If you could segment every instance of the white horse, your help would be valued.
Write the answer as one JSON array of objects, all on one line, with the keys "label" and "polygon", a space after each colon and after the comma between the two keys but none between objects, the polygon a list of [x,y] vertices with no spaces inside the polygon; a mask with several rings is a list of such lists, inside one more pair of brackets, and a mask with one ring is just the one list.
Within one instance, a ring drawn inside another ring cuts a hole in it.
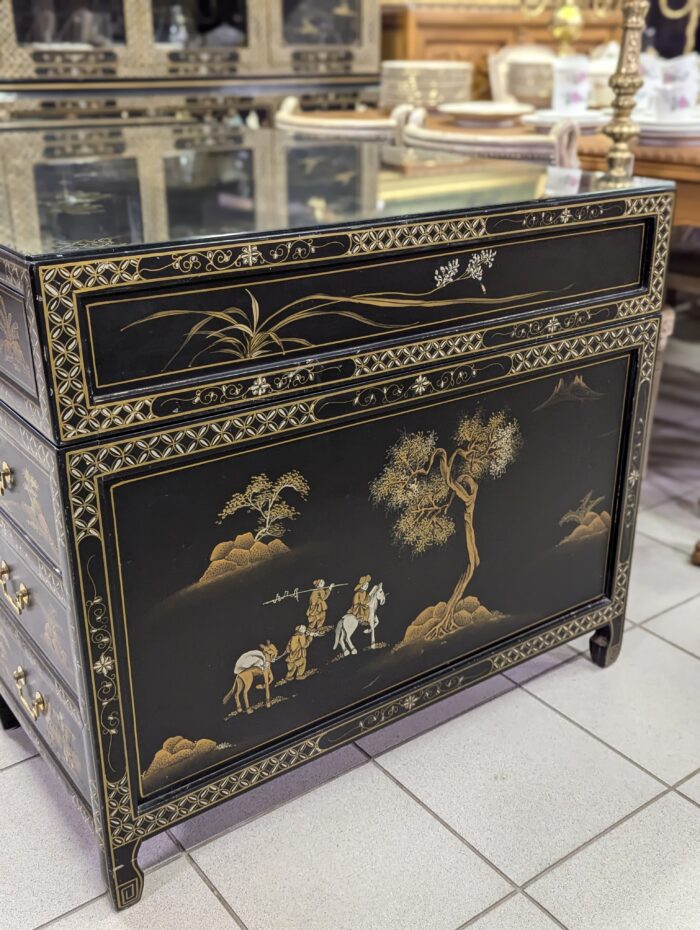
[{"label": "white horse", "polygon": [[[354,614],[348,612],[337,623],[335,636],[334,649],[342,648],[344,656],[357,654],[357,649],[353,646],[352,638],[360,622]],[[377,608],[384,605],[387,596],[383,589],[382,581],[372,587],[368,596],[368,628],[364,632],[371,634],[370,648],[376,648],[375,631],[378,624]]]}]

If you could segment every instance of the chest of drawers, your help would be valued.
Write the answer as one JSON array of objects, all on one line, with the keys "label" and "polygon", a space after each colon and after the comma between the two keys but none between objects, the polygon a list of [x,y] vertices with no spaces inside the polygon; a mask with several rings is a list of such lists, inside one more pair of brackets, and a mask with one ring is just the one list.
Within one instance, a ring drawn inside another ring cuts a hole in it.
[{"label": "chest of drawers", "polygon": [[[664,281],[673,192],[667,185],[639,180],[611,190],[600,177],[532,166],[466,162],[375,147],[293,142],[262,130],[253,144],[220,145],[217,173],[187,201],[182,171],[178,189],[190,212],[191,235],[175,237],[167,230],[177,210],[166,183],[125,187],[126,167],[114,154],[60,167],[57,178],[85,178],[83,189],[25,190],[37,233],[17,240],[7,214],[0,265],[0,689],[4,723],[21,722],[101,836],[108,881],[117,907],[134,904],[143,889],[136,853],[142,840],[360,736],[578,635],[591,633],[592,658],[604,667],[620,650],[641,464]],[[256,223],[255,187],[231,186],[235,170],[245,179],[243,153],[266,148],[275,171],[265,179],[267,232]],[[247,211],[239,234],[211,236],[199,199],[234,218]],[[139,219],[146,207],[163,225],[147,239]],[[166,156],[154,137],[152,158]]]}]

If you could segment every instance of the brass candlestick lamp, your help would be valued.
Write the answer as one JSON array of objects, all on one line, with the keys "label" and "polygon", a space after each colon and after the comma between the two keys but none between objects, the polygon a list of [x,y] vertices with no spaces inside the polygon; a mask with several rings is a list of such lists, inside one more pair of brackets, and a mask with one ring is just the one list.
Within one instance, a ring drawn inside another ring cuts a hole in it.
[{"label": "brass candlestick lamp", "polygon": [[[643,32],[649,7],[649,0],[593,0],[584,4],[599,17],[619,9],[622,14],[622,32],[620,52],[617,69],[609,81],[614,93],[612,120],[602,130],[613,142],[608,155],[608,170],[606,176],[611,182],[632,176],[634,160],[630,145],[639,133],[639,127],[632,121],[631,114],[636,102],[636,94],[642,84],[640,69],[640,58]],[[525,0],[524,7],[526,16],[533,17],[540,15],[547,9],[553,9],[551,32],[559,44],[559,54],[570,53],[573,44],[580,36],[583,26],[583,15],[579,0]],[[699,0],[687,0],[688,10],[691,5],[700,6]]]},{"label": "brass candlestick lamp", "polygon": [[612,121],[604,127],[603,131],[613,142],[608,154],[608,170],[607,175],[611,180],[629,178],[633,172],[634,158],[630,145],[639,133],[639,128],[633,121],[631,115],[636,103],[636,94],[642,85],[643,81],[640,71],[640,58],[642,42],[642,36],[649,7],[649,0],[622,0],[621,6],[623,19],[621,45],[617,68],[609,81],[614,93]]}]

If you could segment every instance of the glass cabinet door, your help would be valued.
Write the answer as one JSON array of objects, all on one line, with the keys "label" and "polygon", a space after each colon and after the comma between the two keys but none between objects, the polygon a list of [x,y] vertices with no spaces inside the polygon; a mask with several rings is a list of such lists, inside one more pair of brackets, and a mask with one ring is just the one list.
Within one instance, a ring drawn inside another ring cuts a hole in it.
[{"label": "glass cabinet door", "polygon": [[181,46],[218,48],[236,46],[246,46],[248,42],[247,0],[180,0],[176,2],[169,0],[153,0],[153,24],[155,41]]},{"label": "glass cabinet door", "polygon": [[360,0],[293,0],[283,0],[283,36],[286,43],[292,45],[346,45],[358,43],[360,39],[361,18]]},{"label": "glass cabinet door", "polygon": [[126,39],[124,10],[122,0],[96,0],[88,4],[81,0],[12,0],[17,42],[21,44],[82,45],[101,47],[125,43]]},{"label": "glass cabinet door", "polygon": [[49,250],[78,246],[83,243],[114,245],[142,241],[143,235],[137,161],[132,157],[94,162],[64,162],[36,165],[34,172],[42,249]]},{"label": "glass cabinet door", "polygon": [[250,149],[215,151],[191,151],[166,157],[165,163],[169,233],[172,238],[185,238],[194,236],[230,233],[252,229],[255,225],[255,194],[253,154]]}]

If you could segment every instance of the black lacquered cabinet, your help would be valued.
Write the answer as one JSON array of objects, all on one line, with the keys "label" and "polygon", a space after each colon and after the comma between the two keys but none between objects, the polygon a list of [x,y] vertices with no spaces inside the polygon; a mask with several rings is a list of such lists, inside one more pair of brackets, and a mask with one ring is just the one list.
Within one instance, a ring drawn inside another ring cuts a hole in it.
[{"label": "black lacquered cabinet", "polygon": [[[240,144],[219,156],[211,190],[184,161],[156,190],[140,183],[136,205],[175,202],[175,231],[147,238],[138,222],[124,223],[123,177],[96,154],[86,162],[85,223],[121,223],[118,246],[81,236],[75,212],[60,251],[14,238],[6,216],[1,293],[0,685],[5,720],[19,719],[96,824],[115,901],[120,908],[137,901],[143,886],[136,855],[142,840],[296,766],[519,662],[589,632],[594,662],[607,666],[620,650],[641,463],[659,323],[673,195],[670,187],[638,179],[611,190],[600,177],[532,166],[475,162],[362,146],[300,144],[261,131],[253,148],[269,146],[273,196],[262,222]],[[187,190],[188,180],[219,209],[214,230]],[[221,235],[226,204],[242,221],[234,234]],[[71,206],[59,187],[47,192],[56,212]]]}]

